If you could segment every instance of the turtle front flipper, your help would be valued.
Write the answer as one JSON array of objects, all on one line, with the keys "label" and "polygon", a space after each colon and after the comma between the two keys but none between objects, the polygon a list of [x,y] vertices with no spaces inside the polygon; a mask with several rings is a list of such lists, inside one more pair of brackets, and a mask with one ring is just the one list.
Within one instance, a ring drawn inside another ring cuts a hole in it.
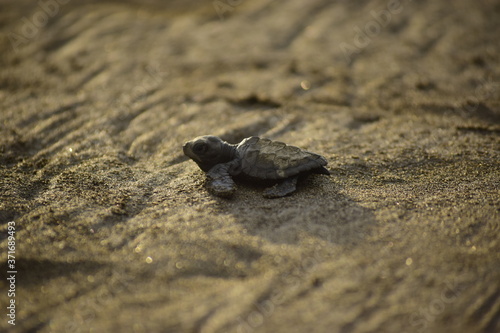
[{"label": "turtle front flipper", "polygon": [[294,192],[296,190],[296,186],[298,177],[289,177],[291,178],[287,178],[283,181],[271,187],[264,190],[263,195],[266,198],[278,198],[283,197]]},{"label": "turtle front flipper", "polygon": [[229,170],[233,164],[229,163],[219,164],[215,166],[207,172],[207,187],[210,192],[217,196],[222,197],[231,197],[236,190],[236,185],[229,173]]}]

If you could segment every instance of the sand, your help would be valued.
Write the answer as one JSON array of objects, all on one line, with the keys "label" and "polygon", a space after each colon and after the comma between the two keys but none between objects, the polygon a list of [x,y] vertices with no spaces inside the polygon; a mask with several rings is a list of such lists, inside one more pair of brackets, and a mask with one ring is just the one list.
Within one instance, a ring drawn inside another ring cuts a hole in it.
[{"label": "sand", "polygon": [[[500,139],[500,26],[498,1],[271,1],[65,1],[2,1],[0,15],[0,137],[1,309],[0,331],[22,332],[500,332],[500,316]],[[206,190],[204,173],[182,153],[182,143],[202,134],[216,134],[233,144],[250,135],[264,136],[325,155],[332,176],[314,175],[299,184],[298,192],[283,199],[263,199],[260,184],[239,183],[234,199],[216,198]],[[8,227],[15,224],[15,297],[8,297]],[[7,306],[12,298],[16,301],[15,326],[8,323]]]}]

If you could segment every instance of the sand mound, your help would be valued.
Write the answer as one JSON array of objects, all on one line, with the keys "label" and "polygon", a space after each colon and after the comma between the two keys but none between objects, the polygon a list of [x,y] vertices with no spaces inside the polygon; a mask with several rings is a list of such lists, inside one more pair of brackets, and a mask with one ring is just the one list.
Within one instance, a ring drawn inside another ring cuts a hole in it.
[{"label": "sand mound", "polygon": [[[8,222],[15,222],[16,298],[0,297],[4,312],[11,298],[16,300],[16,327],[9,324],[3,312],[0,330],[31,332],[495,332],[500,329],[499,180],[500,88],[498,3],[494,1],[275,1],[269,0],[247,1],[65,1],[47,0],[36,3],[24,1],[1,5],[0,101],[1,272],[7,275]],[[260,185],[241,184],[232,201],[211,196],[204,187],[204,174],[182,154],[182,143],[203,134],[215,134],[232,143],[252,135],[264,136],[320,153],[328,159],[332,177],[311,176],[293,196],[275,200],[263,199]],[[10,286],[2,279],[2,290]]]}]

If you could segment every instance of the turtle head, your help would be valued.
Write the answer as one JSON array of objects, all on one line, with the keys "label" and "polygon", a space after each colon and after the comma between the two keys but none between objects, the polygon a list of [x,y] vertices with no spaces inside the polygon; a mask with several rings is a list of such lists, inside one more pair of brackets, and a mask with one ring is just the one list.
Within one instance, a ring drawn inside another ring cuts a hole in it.
[{"label": "turtle head", "polygon": [[195,138],[195,139],[184,144],[183,149],[184,154],[196,162],[201,169],[206,172],[210,170],[215,165],[228,162],[235,158],[236,150],[232,145],[222,140],[218,137],[208,135],[210,136],[203,136]]}]

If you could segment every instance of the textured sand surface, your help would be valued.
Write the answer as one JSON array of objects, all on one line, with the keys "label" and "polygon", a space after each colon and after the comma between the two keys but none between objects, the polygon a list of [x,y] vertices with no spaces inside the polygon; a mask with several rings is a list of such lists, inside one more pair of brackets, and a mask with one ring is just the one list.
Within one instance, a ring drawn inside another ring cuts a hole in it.
[{"label": "textured sand surface", "polygon": [[[0,1],[0,149],[1,331],[26,332],[500,332],[500,20],[499,1],[298,1],[247,0],[235,1],[63,1]],[[231,201],[211,196],[204,187],[204,174],[182,154],[182,143],[203,134],[214,134],[234,143],[253,134],[279,140],[322,154],[328,159],[331,176],[313,175],[290,197],[272,200],[261,197],[262,186],[242,183]],[[7,324],[7,226],[8,221],[16,221],[16,327]]]}]

